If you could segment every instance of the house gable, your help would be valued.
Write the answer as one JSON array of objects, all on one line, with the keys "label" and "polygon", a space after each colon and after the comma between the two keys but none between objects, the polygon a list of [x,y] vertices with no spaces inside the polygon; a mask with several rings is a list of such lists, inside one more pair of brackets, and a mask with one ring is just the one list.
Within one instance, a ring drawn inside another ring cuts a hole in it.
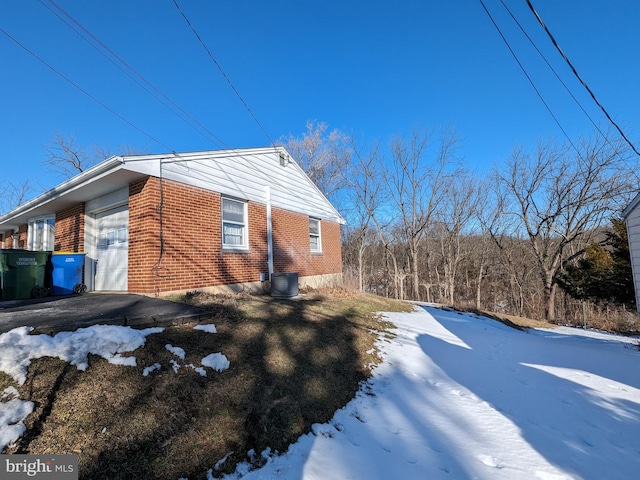
[{"label": "house gable", "polygon": [[341,223],[345,223],[342,217],[283,147],[272,148],[216,151],[144,156],[133,156],[121,157],[125,169],[160,178],[172,180],[189,185],[254,202],[267,203],[265,189],[270,188],[270,202],[275,207]]}]

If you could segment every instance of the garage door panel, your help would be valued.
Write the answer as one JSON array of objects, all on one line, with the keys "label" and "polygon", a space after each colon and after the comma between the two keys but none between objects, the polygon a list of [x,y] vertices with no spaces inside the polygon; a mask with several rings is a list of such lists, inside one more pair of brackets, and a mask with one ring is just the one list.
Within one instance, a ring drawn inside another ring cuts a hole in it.
[{"label": "garage door panel", "polygon": [[97,238],[95,280],[95,290],[102,290],[127,291],[128,257],[128,205],[119,207],[96,215]]}]

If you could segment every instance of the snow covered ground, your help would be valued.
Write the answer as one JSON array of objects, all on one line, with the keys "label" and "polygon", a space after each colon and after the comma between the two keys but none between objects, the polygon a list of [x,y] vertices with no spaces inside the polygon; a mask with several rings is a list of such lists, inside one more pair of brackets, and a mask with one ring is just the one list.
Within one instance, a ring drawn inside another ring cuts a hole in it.
[{"label": "snow covered ground", "polygon": [[640,470],[640,355],[634,339],[568,328],[520,332],[494,321],[426,306],[411,314],[393,313],[386,316],[397,325],[395,340],[380,342],[386,360],[375,370],[373,380],[346,406],[337,412],[329,424],[317,425],[281,456],[266,456],[267,465],[249,473],[245,464],[226,479],[382,479],[625,479],[638,478]]},{"label": "snow covered ground", "polygon": [[[317,425],[281,455],[262,452],[268,463],[260,469],[252,471],[243,463],[227,480],[237,479],[453,479],[636,479],[640,470],[640,356],[635,339],[575,329],[517,331],[489,319],[426,306],[411,313],[385,314],[396,326],[397,338],[379,340],[384,360],[351,403],[339,410],[328,424]],[[22,382],[31,357],[52,352],[83,368],[87,350],[126,366],[133,362],[120,354],[138,349],[152,329],[134,332],[126,327],[109,327],[90,332],[43,338],[38,342],[19,328],[0,336],[0,368]],[[31,411],[30,402],[18,398],[16,389],[11,387],[0,393],[0,443],[21,434],[21,422]],[[230,368],[223,355],[212,355],[202,364],[214,369]],[[166,348],[180,358],[180,348],[168,344]]]}]

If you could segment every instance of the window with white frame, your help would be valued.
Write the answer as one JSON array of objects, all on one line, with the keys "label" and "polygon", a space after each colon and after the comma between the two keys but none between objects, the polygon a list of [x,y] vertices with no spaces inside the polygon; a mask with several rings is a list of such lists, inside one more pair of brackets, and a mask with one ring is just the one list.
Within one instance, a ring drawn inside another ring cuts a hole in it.
[{"label": "window with white frame", "polygon": [[309,227],[310,247],[311,252],[320,252],[321,250],[320,219],[309,218]]},{"label": "window with white frame", "polygon": [[222,224],[223,248],[247,248],[247,202],[236,200],[228,198],[222,198]]},{"label": "window with white frame", "polygon": [[28,222],[27,249],[33,251],[54,250],[55,232],[55,216],[51,215],[48,216],[38,217],[30,219]]}]

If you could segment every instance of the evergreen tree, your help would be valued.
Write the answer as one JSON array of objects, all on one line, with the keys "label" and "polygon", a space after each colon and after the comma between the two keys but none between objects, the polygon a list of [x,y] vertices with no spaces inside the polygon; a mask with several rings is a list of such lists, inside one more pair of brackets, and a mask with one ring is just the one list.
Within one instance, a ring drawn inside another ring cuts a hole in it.
[{"label": "evergreen tree", "polygon": [[621,305],[635,306],[635,296],[628,241],[626,226],[624,220],[612,219],[612,229],[606,233],[606,239],[601,243],[592,243],[585,248],[584,257],[575,264],[565,266],[565,270],[556,276],[556,283],[573,298],[598,302],[609,302]]}]

